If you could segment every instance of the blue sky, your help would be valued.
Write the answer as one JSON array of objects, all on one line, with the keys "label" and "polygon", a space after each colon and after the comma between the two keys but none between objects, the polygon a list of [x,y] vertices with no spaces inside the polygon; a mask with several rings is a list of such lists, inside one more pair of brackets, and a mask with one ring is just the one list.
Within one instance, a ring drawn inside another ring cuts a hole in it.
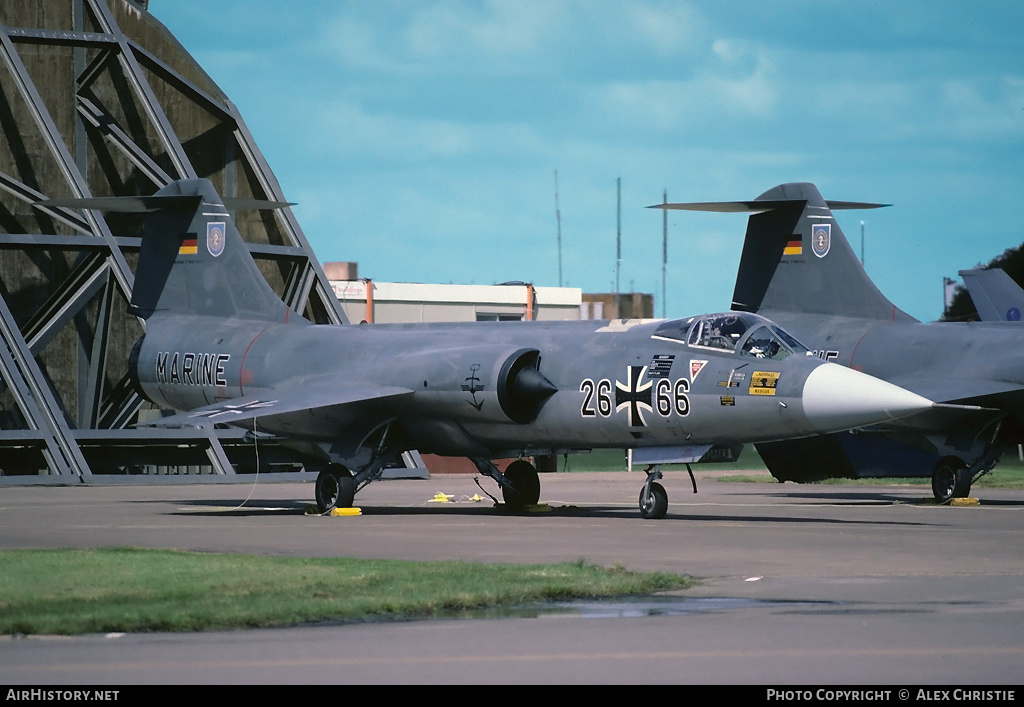
[{"label": "blue sky", "polygon": [[[531,0],[481,2],[277,0],[151,0],[150,8],[238,106],[321,261],[356,260],[362,277],[391,281],[490,284],[509,280],[558,285],[554,172],[558,172],[565,284],[593,292],[615,289],[616,178],[622,179],[622,288],[656,293],[656,314],[661,316],[661,212],[643,208],[660,201],[666,188],[670,202],[751,199],[780,182],[814,181],[827,199],[892,203],[887,210],[838,212],[839,224],[859,250],[860,220],[865,220],[867,273],[896,304],[924,321],[942,314],[942,280],[1024,241],[1020,215],[1024,189],[1024,2],[731,2]],[[745,227],[745,216],[675,213],[669,215],[668,317],[728,309]]]}]

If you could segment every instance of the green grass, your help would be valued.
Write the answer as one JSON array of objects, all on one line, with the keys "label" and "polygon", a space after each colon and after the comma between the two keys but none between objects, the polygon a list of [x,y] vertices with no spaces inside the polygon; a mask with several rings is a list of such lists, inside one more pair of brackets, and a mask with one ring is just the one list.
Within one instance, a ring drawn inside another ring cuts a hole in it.
[{"label": "green grass", "polygon": [[[694,471],[727,471],[748,472],[716,477],[718,481],[735,482],[762,483],[775,481],[752,445],[745,445],[738,460],[732,463],[698,464],[690,465]],[[559,459],[559,471],[625,471],[625,453],[621,450],[596,450],[590,454],[570,455],[567,460]],[[982,477],[973,484],[972,488],[990,488],[1019,489],[1024,488],[1024,465],[1015,454],[1007,454],[1001,459],[992,472]],[[829,479],[814,483],[833,485],[931,485],[930,477],[886,477],[858,479]],[[663,469],[671,471],[685,470],[684,465],[665,465]]]},{"label": "green grass", "polygon": [[[568,455],[558,457],[558,472],[585,472],[626,471],[626,456],[624,450],[597,449],[589,453]],[[702,470],[720,471],[725,470],[763,470],[767,473],[766,467],[752,445],[745,445],[737,461],[730,463],[704,463],[690,465],[695,471]],[[685,465],[663,465],[664,470],[685,470]],[[643,465],[634,465],[634,470],[643,470]]]},{"label": "green grass", "polygon": [[[993,471],[974,482],[971,488],[1024,489],[1024,466],[1017,464],[1006,464],[1000,463]],[[931,486],[931,477],[878,477],[857,479],[835,478],[818,481],[811,483],[826,485],[918,485]],[[718,481],[733,482],[774,482],[775,480],[768,471],[751,474],[741,474],[718,477]]]},{"label": "green grass", "polygon": [[0,552],[0,634],[72,634],[105,632],[194,631],[294,625],[315,622],[435,616],[461,610],[552,600],[644,594],[688,587],[696,583],[692,578],[666,573],[637,573],[619,567],[605,568],[581,561],[551,565],[500,565],[463,562],[412,562],[342,558],[293,558],[116,548],[79,550],[13,550]]},{"label": "green grass", "polygon": [[1001,462],[991,473],[982,477],[973,484],[973,487],[1019,489],[1024,488],[1024,467],[1018,464],[1012,465],[1005,465]]}]

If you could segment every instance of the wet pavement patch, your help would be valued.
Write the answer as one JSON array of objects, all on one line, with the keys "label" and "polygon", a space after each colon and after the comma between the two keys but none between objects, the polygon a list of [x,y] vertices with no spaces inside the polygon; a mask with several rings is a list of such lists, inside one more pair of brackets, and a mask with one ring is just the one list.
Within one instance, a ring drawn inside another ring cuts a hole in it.
[{"label": "wet pavement patch", "polygon": [[819,609],[836,606],[834,602],[816,601],[779,601],[737,598],[632,597],[623,599],[589,600],[580,600],[478,610],[459,614],[468,618],[511,618],[576,617],[585,619],[592,618],[635,618],[657,616],[676,616],[755,608],[796,610],[801,609]]}]

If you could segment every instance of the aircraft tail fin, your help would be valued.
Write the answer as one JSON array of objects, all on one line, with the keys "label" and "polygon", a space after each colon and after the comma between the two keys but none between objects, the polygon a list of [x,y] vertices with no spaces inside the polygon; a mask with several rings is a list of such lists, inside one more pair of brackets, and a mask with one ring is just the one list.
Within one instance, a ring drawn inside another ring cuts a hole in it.
[{"label": "aircraft tail fin", "polygon": [[832,210],[880,208],[885,204],[825,200],[812,183],[792,183],[774,187],[752,201],[721,202],[655,205],[651,208],[709,211],[728,213],[750,213],[732,304],[734,310],[766,313],[778,311],[913,321],[912,317],[899,309],[880,292],[868,276],[832,214]]},{"label": "aircraft tail fin", "polygon": [[129,309],[134,314],[147,319],[157,312],[166,312],[252,319],[279,322],[299,319],[268,285],[229,215],[225,202],[236,208],[278,208],[288,204],[244,199],[221,199],[208,179],[186,179],[173,182],[150,196],[51,200],[45,204],[124,212],[146,213],[140,255]]},{"label": "aircraft tail fin", "polygon": [[1024,310],[1024,290],[1000,267],[990,269],[975,269],[959,271],[981,321],[1020,321]]}]

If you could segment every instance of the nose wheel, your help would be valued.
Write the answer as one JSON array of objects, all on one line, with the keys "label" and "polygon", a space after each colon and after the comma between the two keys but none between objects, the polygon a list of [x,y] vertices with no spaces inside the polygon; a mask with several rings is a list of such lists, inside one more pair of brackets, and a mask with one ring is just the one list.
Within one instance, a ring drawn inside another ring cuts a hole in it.
[{"label": "nose wheel", "polygon": [[649,466],[647,479],[639,495],[639,508],[641,516],[646,519],[660,519],[665,516],[668,506],[668,496],[663,486],[656,481],[663,478],[659,465]]},{"label": "nose wheel", "polygon": [[641,491],[639,498],[639,507],[641,516],[646,519],[660,519],[664,517],[667,511],[668,503],[668,498],[667,493],[661,484],[656,482],[652,482],[645,485]]},{"label": "nose wheel", "polygon": [[[668,495],[664,488],[658,481],[663,478],[659,463],[647,468],[647,478],[639,496],[639,508],[641,516],[646,519],[661,519],[666,515],[668,506]],[[693,488],[693,492],[697,493],[696,482],[690,465],[686,464]]]}]

